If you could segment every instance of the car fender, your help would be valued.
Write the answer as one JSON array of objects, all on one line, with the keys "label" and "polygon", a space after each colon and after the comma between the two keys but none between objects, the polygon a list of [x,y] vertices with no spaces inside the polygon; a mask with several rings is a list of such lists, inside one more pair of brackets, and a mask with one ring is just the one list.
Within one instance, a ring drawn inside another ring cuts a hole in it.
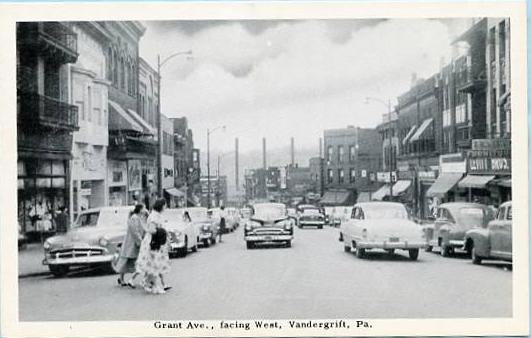
[{"label": "car fender", "polygon": [[470,249],[473,242],[477,255],[484,257],[488,257],[490,254],[490,247],[489,234],[488,229],[479,228],[475,228],[466,232],[465,237],[465,249]]}]

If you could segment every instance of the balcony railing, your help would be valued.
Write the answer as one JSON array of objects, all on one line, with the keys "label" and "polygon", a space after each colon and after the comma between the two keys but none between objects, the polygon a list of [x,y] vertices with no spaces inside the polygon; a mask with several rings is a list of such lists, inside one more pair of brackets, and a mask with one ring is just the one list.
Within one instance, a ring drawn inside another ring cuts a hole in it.
[{"label": "balcony railing", "polygon": [[18,112],[17,119],[25,125],[44,127],[74,131],[79,129],[78,124],[78,107],[48,96],[41,95],[37,93],[17,90]]},{"label": "balcony railing", "polygon": [[62,60],[67,63],[75,62],[78,56],[77,49],[77,34],[69,27],[65,23],[57,22],[25,22],[19,24],[17,31],[17,41],[18,43],[32,47],[36,53],[47,56],[52,57],[57,60]]},{"label": "balcony railing", "polygon": [[487,80],[485,72],[481,71],[470,66],[464,68],[459,72],[457,73],[457,77],[456,81],[458,90],[464,92],[470,93],[485,88],[487,84]]},{"label": "balcony railing", "polygon": [[124,154],[129,152],[141,154],[144,154],[148,157],[154,157],[156,153],[157,149],[157,142],[151,139],[148,139],[144,137],[137,137],[126,135],[119,134],[121,135],[109,135],[109,147],[111,151],[115,151]]}]

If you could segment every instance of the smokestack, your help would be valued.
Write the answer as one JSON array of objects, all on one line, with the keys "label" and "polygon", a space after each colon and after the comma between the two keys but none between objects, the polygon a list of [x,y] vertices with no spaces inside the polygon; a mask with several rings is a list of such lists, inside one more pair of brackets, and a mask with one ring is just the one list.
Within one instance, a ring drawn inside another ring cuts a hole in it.
[{"label": "smokestack", "polygon": [[323,158],[323,149],[322,138],[319,138],[319,158]]},{"label": "smokestack", "polygon": [[235,138],[235,179],[236,191],[240,190],[239,189],[239,139],[237,138]]},{"label": "smokestack", "polygon": [[263,156],[263,169],[267,169],[266,152],[266,139],[265,136],[262,140]]},{"label": "smokestack", "polygon": [[295,138],[291,137],[291,163],[292,167],[295,166],[295,150],[294,139]]},{"label": "smokestack", "polygon": [[414,87],[417,81],[417,73],[413,72],[411,75],[411,87]]}]

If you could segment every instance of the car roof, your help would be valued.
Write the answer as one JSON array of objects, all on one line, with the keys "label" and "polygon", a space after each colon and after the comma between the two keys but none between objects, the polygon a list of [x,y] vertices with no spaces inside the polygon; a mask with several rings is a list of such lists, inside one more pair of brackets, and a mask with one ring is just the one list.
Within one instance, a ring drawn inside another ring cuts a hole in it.
[{"label": "car roof", "polygon": [[454,209],[466,207],[486,208],[487,206],[483,204],[468,202],[451,202],[447,203],[444,203],[438,206],[443,208]]},{"label": "car roof", "polygon": [[503,203],[499,206],[502,207],[512,206],[512,201],[508,201]]},{"label": "car roof", "polygon": [[361,202],[354,205],[354,207],[359,207],[363,208],[369,206],[384,206],[382,207],[389,206],[404,206],[403,204],[398,202],[378,201],[372,201],[368,202]]},{"label": "car roof", "polygon": [[286,206],[282,203],[257,203],[252,206],[262,206],[266,205],[275,206],[280,206],[284,207]]}]

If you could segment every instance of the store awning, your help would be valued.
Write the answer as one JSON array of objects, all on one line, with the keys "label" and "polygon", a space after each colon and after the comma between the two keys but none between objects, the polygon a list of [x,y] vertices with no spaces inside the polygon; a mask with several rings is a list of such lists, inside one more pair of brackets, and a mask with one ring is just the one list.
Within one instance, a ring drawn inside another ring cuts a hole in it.
[{"label": "store awning", "polygon": [[397,196],[401,194],[407,190],[410,186],[411,185],[411,181],[409,180],[398,180],[393,186],[392,192],[393,196]]},{"label": "store awning", "polygon": [[433,119],[434,118],[429,118],[425,120],[424,120],[422,124],[411,138],[409,141],[411,142],[419,140],[419,139],[425,132],[430,124],[432,123]]},{"label": "store awning", "polygon": [[359,192],[358,195],[357,199],[357,203],[363,202],[367,202],[370,201],[370,193],[368,192]]},{"label": "store awning", "polygon": [[442,173],[428,190],[425,194],[429,197],[433,197],[439,195],[443,195],[453,188],[462,177],[462,173]]},{"label": "store awning", "polygon": [[382,199],[390,194],[390,188],[387,184],[383,186],[371,195],[372,200],[384,200]]},{"label": "store awning", "polygon": [[144,129],[136,122],[134,120],[119,104],[113,101],[108,100],[109,106],[109,115],[108,130],[129,130],[138,132],[143,133]]},{"label": "store awning", "polygon": [[182,191],[176,188],[167,188],[169,189],[164,189],[164,191],[172,196],[177,197],[184,197],[185,195]]},{"label": "store awning", "polygon": [[137,123],[143,127],[145,133],[148,134],[153,135],[157,135],[157,130],[149,125],[148,123],[137,114],[137,112],[131,109],[128,109],[128,111],[130,115]]},{"label": "store awning", "polygon": [[492,175],[468,175],[462,179],[458,184],[459,188],[473,188],[484,189],[489,182],[493,180],[496,177]]},{"label": "store awning", "polygon": [[510,177],[506,177],[504,178],[499,178],[494,180],[494,184],[495,183],[500,186],[508,188],[511,188],[512,186],[512,180]]},{"label": "store awning", "polygon": [[324,195],[319,202],[320,204],[327,205],[343,205],[347,203],[349,198],[350,193],[347,191],[326,191]]},{"label": "store awning", "polygon": [[402,141],[402,144],[405,145],[408,141],[409,139],[413,134],[417,127],[416,125],[413,125],[408,132]]}]

